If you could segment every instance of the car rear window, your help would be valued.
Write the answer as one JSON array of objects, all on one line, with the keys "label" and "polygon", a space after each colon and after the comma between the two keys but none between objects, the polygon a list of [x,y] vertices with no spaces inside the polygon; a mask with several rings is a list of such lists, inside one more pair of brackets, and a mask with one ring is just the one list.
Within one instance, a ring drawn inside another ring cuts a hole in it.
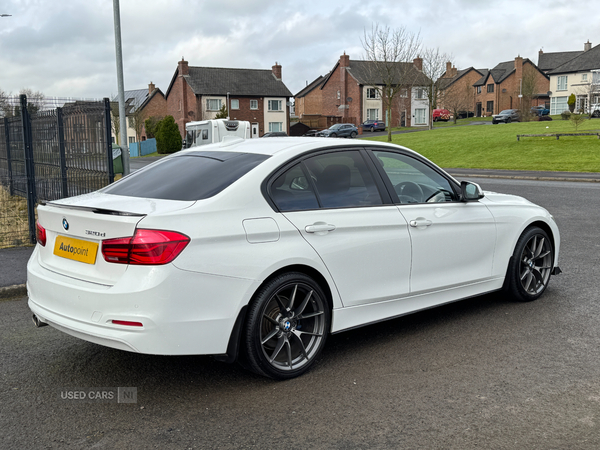
[{"label": "car rear window", "polygon": [[117,195],[170,200],[191,201],[209,198],[219,193],[268,158],[268,155],[244,153],[204,151],[196,151],[178,155],[139,171],[103,189],[105,193]]}]

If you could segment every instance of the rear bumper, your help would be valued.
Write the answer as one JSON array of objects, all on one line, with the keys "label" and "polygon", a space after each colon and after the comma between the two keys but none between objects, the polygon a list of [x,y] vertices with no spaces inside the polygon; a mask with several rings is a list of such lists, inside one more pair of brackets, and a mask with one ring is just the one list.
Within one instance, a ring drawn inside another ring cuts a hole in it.
[{"label": "rear bumper", "polygon": [[[226,277],[182,271],[171,265],[155,267],[129,267],[123,277],[114,286],[105,286],[74,279],[56,273],[39,266],[35,251],[28,265],[28,304],[32,312],[42,321],[66,333],[84,340],[109,347],[140,353],[168,355],[225,354],[234,323],[240,310],[248,301],[257,284],[252,280]],[[112,320],[139,322],[144,326],[115,325]]]}]

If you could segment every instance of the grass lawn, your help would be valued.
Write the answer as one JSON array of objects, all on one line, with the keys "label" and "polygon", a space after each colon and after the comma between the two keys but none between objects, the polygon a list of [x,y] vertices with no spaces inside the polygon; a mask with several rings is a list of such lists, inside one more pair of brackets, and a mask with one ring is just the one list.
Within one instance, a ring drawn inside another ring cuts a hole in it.
[{"label": "grass lawn", "polygon": [[[527,137],[517,141],[516,134],[571,133],[576,131],[568,120],[556,120],[549,121],[489,125],[481,125],[446,127],[416,132],[392,135],[393,143],[405,146],[418,152],[430,159],[440,166],[448,168],[466,168],[590,172],[600,172],[600,140],[595,136],[562,137],[558,140],[554,137]],[[600,119],[590,119],[579,126],[577,132],[600,132]],[[387,136],[367,138],[378,141],[387,141]]]}]

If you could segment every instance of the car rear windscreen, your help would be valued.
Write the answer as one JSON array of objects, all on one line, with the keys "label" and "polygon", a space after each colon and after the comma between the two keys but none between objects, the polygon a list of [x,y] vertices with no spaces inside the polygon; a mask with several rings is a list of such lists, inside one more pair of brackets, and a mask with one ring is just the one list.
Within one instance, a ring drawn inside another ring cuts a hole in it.
[{"label": "car rear windscreen", "polygon": [[268,155],[244,153],[205,151],[196,151],[174,156],[137,172],[103,189],[103,193],[126,196],[169,200],[192,201],[209,198],[219,193],[268,158]]}]

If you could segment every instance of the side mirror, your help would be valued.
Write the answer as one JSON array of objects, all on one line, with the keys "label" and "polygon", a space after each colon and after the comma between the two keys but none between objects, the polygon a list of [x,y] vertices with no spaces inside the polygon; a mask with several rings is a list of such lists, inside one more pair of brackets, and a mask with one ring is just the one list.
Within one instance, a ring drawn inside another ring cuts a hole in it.
[{"label": "side mirror", "polygon": [[481,188],[478,184],[472,182],[462,181],[461,184],[461,201],[466,202],[472,201],[476,201],[484,197],[484,194]]}]

